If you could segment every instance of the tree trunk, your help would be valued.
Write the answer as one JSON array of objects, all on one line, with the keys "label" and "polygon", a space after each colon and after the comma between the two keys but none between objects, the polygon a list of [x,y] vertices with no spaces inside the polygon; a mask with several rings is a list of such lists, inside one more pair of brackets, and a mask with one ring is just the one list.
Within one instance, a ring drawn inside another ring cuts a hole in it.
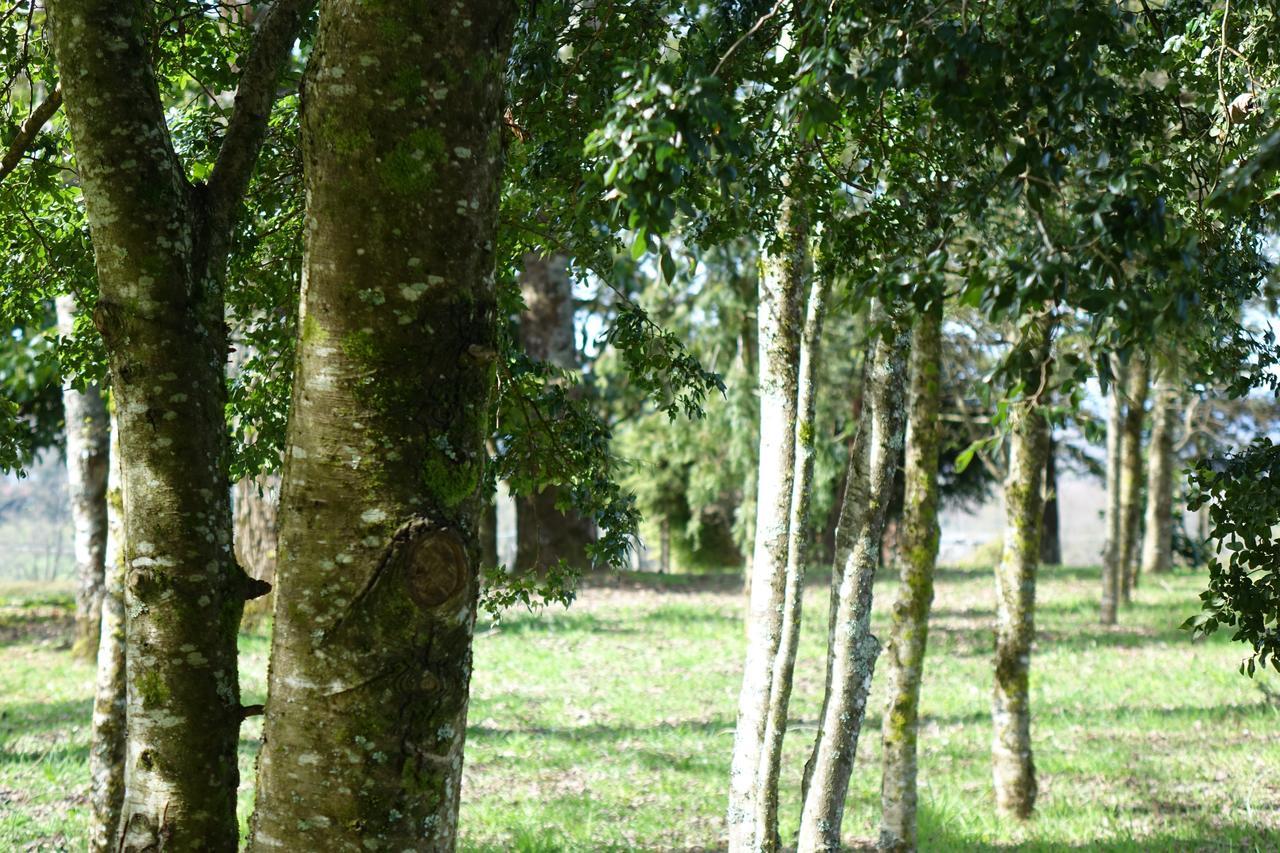
[{"label": "tree trunk", "polygon": [[1143,470],[1142,438],[1146,399],[1148,391],[1148,371],[1146,359],[1134,354],[1127,367],[1125,392],[1127,408],[1123,427],[1120,458],[1120,533],[1119,538],[1120,602],[1127,605],[1138,582],[1137,572],[1140,553],[1140,528],[1142,517],[1142,498]]},{"label": "tree trunk", "polygon": [[[101,626],[101,616],[105,579],[104,575],[107,522],[106,493],[109,461],[109,427],[106,406],[100,389],[95,383],[78,392],[66,381],[62,393],[66,430],[66,457],[77,576],[75,640],[72,651],[75,656],[91,660],[96,658]],[[58,331],[62,337],[72,337],[77,309],[75,296],[63,295],[56,300]]]},{"label": "tree trunk", "polygon": [[1141,567],[1142,572],[1155,574],[1170,571],[1172,560],[1174,461],[1173,444],[1177,413],[1177,392],[1169,366],[1162,370],[1156,385],[1147,472],[1147,497]]},{"label": "tree trunk", "polygon": [[1044,477],[1045,481],[1045,492],[1044,515],[1042,526],[1040,560],[1043,565],[1057,566],[1062,564],[1062,556],[1060,532],[1060,513],[1057,486],[1056,442],[1051,432]]},{"label": "tree trunk", "polygon": [[503,75],[514,9],[504,2],[370,4],[322,0],[317,36],[307,73],[302,125],[308,228],[298,355],[280,511],[281,541],[269,692],[250,845],[252,850],[451,850],[455,847],[480,559],[478,538],[497,343],[494,271],[501,148]]},{"label": "tree trunk", "polygon": [[[526,309],[520,318],[520,338],[526,353],[531,357],[573,374],[579,367],[574,326],[574,303],[567,257],[561,254],[545,256],[530,253],[523,256],[520,283]],[[555,506],[566,492],[561,486],[549,485],[533,495],[517,496],[517,573],[542,572],[562,560],[579,570],[590,567],[586,547],[595,539],[591,521],[571,512],[563,512]]]},{"label": "tree trunk", "polygon": [[816,398],[823,329],[830,285],[827,276],[814,275],[810,289],[799,359],[796,426],[794,432],[795,473],[791,499],[786,572],[780,641],[772,666],[765,727],[755,786],[757,803],[756,839],[761,848],[775,851],[780,845],[778,826],[778,791],[784,738],[802,617],[807,555],[805,547],[808,535],[815,454],[814,450]]},{"label": "tree trunk", "polygon": [[1034,635],[1035,586],[1040,553],[1040,529],[1043,518],[1043,479],[1050,438],[1050,426],[1040,407],[1050,368],[1052,315],[1047,314],[1033,322],[1020,345],[1033,359],[1022,380],[1029,396],[1011,409],[1009,467],[1005,487],[1006,528],[1003,554],[995,573],[996,607],[993,708],[993,776],[998,812],[1025,819],[1034,811],[1037,788],[1030,733],[1029,670]]},{"label": "tree trunk", "polygon": [[772,838],[757,838],[761,804],[756,787],[762,753],[774,663],[781,643],[792,500],[794,491],[798,378],[804,293],[802,285],[807,261],[807,230],[793,200],[784,201],[775,244],[763,247],[758,301],[759,349],[758,381],[760,422],[755,536],[750,581],[747,643],[731,767],[728,817],[730,851],[759,850],[773,843]]},{"label": "tree trunk", "polygon": [[827,685],[813,750],[805,769],[798,851],[839,851],[844,806],[872,675],[881,644],[870,631],[873,585],[879,562],[880,545],[897,462],[904,440],[904,390],[909,333],[903,310],[897,306],[887,314],[878,301],[873,311],[873,327],[884,328],[884,336],[876,342],[872,366],[866,375],[867,393],[854,450],[850,457],[847,484],[841,511],[833,571],[827,659]]},{"label": "tree trunk", "polygon": [[255,592],[232,554],[230,487],[226,473],[225,368],[227,349],[222,287],[237,215],[266,127],[280,68],[291,50],[299,25],[302,0],[278,0],[258,25],[253,46],[238,63],[244,69],[216,163],[206,184],[192,185],[172,146],[153,66],[151,5],[103,0],[54,0],[50,5],[53,39],[93,244],[100,292],[94,318],[108,352],[121,455],[124,514],[128,748],[125,798],[117,851],[168,849],[235,850],[238,842],[236,808],[238,731],[241,718],[236,660],[236,631],[244,600]]},{"label": "tree trunk", "polygon": [[1118,357],[1111,356],[1113,380],[1106,429],[1106,464],[1104,525],[1105,529],[1100,617],[1101,625],[1116,625],[1121,582],[1120,549],[1121,526],[1120,499],[1120,465],[1122,438],[1124,423],[1124,405],[1122,392],[1123,374]]},{"label": "tree trunk", "polygon": [[886,650],[888,693],[883,729],[882,819],[879,844],[883,850],[914,851],[917,844],[917,742],[919,698],[940,533],[938,518],[938,465],[941,436],[941,332],[943,308],[940,298],[919,320],[913,339],[909,422],[906,440],[905,481],[899,590],[892,612],[892,626]]},{"label": "tree trunk", "polygon": [[126,653],[124,601],[125,555],[120,457],[116,429],[110,426],[109,479],[105,500],[108,519],[105,552],[105,583],[102,601],[91,744],[89,756],[90,804],[88,849],[93,853],[115,853],[125,791],[126,729]]},{"label": "tree trunk", "polygon": [[[279,474],[264,474],[254,478],[244,478],[235,484],[233,499],[234,523],[233,541],[237,560],[251,578],[269,584],[274,584],[278,541],[277,521],[280,481]],[[274,595],[268,594],[248,603],[245,609],[245,620],[262,618],[270,614],[273,608]]]}]

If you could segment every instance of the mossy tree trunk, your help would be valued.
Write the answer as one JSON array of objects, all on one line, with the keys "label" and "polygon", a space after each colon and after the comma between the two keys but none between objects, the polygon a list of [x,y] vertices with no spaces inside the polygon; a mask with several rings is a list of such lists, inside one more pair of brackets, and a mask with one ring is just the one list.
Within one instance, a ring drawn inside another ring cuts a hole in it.
[{"label": "mossy tree trunk", "polygon": [[89,753],[90,801],[88,848],[92,853],[115,853],[125,788],[127,710],[124,582],[125,578],[123,512],[120,457],[117,438],[118,432],[112,424],[109,428],[109,476],[105,499],[108,520],[104,562],[105,568],[97,662],[91,744]]},{"label": "mossy tree trunk", "polygon": [[308,228],[298,356],[283,481],[272,660],[251,850],[452,850],[456,839],[480,555],[478,536],[496,354],[495,254],[502,147],[502,80],[515,9],[511,3],[473,0],[444,5],[418,0],[387,4],[324,0],[305,85],[302,128]]},{"label": "mossy tree trunk", "polygon": [[129,744],[119,850],[180,849],[234,850],[237,845],[236,799],[238,730],[241,718],[236,660],[236,629],[244,601],[254,590],[232,555],[230,486],[226,472],[225,369],[227,350],[222,288],[236,218],[265,130],[279,72],[294,42],[305,1],[280,0],[262,16],[252,49],[242,57],[240,86],[209,183],[192,185],[172,146],[151,57],[152,6],[135,0],[55,0],[49,4],[54,45],[94,249],[100,293],[94,319],[107,348],[122,459]]},{"label": "mossy tree trunk", "polygon": [[781,644],[794,484],[801,325],[805,292],[803,286],[808,259],[807,230],[796,201],[788,199],[783,204],[776,236],[763,246],[758,301],[758,383],[760,420],[755,533],[749,589],[746,650],[731,766],[728,814],[729,850],[734,851],[762,850],[773,844],[773,839],[757,837],[762,804],[757,786],[764,741],[773,668]]},{"label": "mossy tree trunk", "polygon": [[1103,557],[1100,620],[1101,625],[1114,625],[1117,621],[1121,582],[1120,545],[1121,533],[1120,492],[1120,468],[1122,437],[1124,425],[1124,404],[1121,390],[1122,372],[1118,357],[1111,356],[1114,381],[1110,390],[1106,433],[1104,528],[1105,532]]},{"label": "mossy tree trunk", "polygon": [[1151,436],[1149,446],[1147,473],[1147,495],[1141,565],[1141,572],[1156,574],[1169,571],[1172,563],[1172,538],[1174,514],[1174,431],[1176,427],[1178,396],[1170,367],[1166,366],[1161,372],[1155,388]]},{"label": "mossy tree trunk", "polygon": [[[109,426],[106,404],[101,390],[95,383],[77,391],[69,382],[64,384],[62,395],[64,409],[68,487],[73,528],[77,580],[76,601],[76,624],[73,655],[90,660],[95,659],[101,630],[101,614],[105,581],[105,554],[107,534],[107,513],[106,496],[109,461]],[[62,295],[56,301],[58,333],[67,338],[73,334],[77,307],[74,295]]]},{"label": "mossy tree trunk", "polygon": [[1117,558],[1120,575],[1120,604],[1128,604],[1137,584],[1141,543],[1142,491],[1144,480],[1143,451],[1143,430],[1149,382],[1147,360],[1135,353],[1126,367],[1124,395],[1126,399],[1126,410],[1121,438],[1120,459],[1120,490],[1118,554]]},{"label": "mossy tree trunk", "polygon": [[841,508],[833,569],[825,694],[812,753],[805,767],[798,851],[839,851],[844,807],[871,680],[880,645],[870,628],[873,586],[880,559],[880,546],[897,463],[904,439],[906,358],[909,347],[909,326],[901,306],[886,311],[878,301],[872,311],[873,326],[883,329],[866,376],[867,390]]},{"label": "mossy tree trunk", "polygon": [[879,843],[881,850],[914,851],[917,845],[917,738],[920,687],[927,642],[929,612],[933,601],[934,573],[940,538],[938,515],[938,466],[941,435],[941,334],[943,307],[940,299],[919,318],[914,334],[910,366],[910,411],[906,438],[905,483],[899,589],[893,608],[886,658],[888,691],[883,730],[882,818]]},{"label": "mossy tree trunk", "polygon": [[764,733],[756,774],[756,840],[761,849],[776,850],[780,845],[778,826],[779,784],[784,740],[803,610],[803,595],[808,555],[807,543],[815,458],[815,421],[818,372],[822,356],[822,335],[830,287],[829,278],[817,273],[811,283],[801,340],[797,395],[797,418],[794,440],[795,473],[792,486],[781,632],[778,648],[772,664]]},{"label": "mossy tree trunk", "polygon": [[1011,406],[1009,465],[1004,489],[1006,519],[1004,549],[995,573],[996,615],[993,704],[993,779],[999,813],[1025,819],[1033,813],[1037,790],[1030,729],[1031,715],[1029,689],[1030,659],[1035,636],[1034,615],[1037,570],[1039,563],[1045,462],[1049,449],[1050,425],[1041,408],[1050,370],[1052,315],[1047,314],[1031,322],[1018,346],[1024,351],[1027,365],[1022,379],[1027,397]]},{"label": "mossy tree trunk", "polygon": [[[561,254],[546,256],[529,253],[522,260],[520,284],[526,308],[520,319],[520,338],[526,353],[533,358],[573,374],[579,367],[578,350],[575,341],[573,292],[567,257]],[[591,520],[556,508],[566,490],[553,484],[534,494],[517,496],[517,543],[516,572],[542,572],[561,560],[578,569],[589,568],[586,546],[595,539]]]}]

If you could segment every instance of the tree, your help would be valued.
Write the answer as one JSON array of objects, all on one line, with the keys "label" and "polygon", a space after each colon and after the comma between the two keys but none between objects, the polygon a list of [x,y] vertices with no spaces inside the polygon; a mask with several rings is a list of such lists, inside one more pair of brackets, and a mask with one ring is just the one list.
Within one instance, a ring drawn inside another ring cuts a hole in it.
[{"label": "tree", "polygon": [[1178,409],[1178,392],[1174,381],[1172,365],[1166,364],[1159,371],[1155,385],[1152,412],[1152,423],[1146,474],[1146,506],[1141,555],[1140,571],[1149,574],[1160,574],[1170,570],[1172,562],[1172,539],[1174,516],[1174,434]]},{"label": "tree", "polygon": [[1147,359],[1134,354],[1128,361],[1124,377],[1124,387],[1121,392],[1125,396],[1126,410],[1120,444],[1119,509],[1118,569],[1120,573],[1120,603],[1128,604],[1138,581],[1141,539],[1143,468],[1143,429],[1145,418],[1145,406],[1149,382]]},{"label": "tree", "polygon": [[[520,284],[525,306],[519,325],[521,342],[529,356],[572,375],[580,368],[575,340],[573,283],[568,266],[570,260],[563,254],[543,256],[530,252],[523,257]],[[565,499],[564,489],[551,485],[533,494],[517,498],[517,537],[516,572],[545,571],[547,567],[563,559],[579,570],[589,567],[586,547],[595,537],[586,519],[558,508],[557,503]]]},{"label": "tree", "polygon": [[1112,385],[1106,425],[1106,459],[1104,527],[1105,532],[1100,613],[1100,623],[1104,625],[1116,625],[1120,596],[1122,567],[1120,542],[1122,527],[1122,519],[1120,495],[1120,475],[1121,449],[1124,418],[1124,408],[1120,387]]},{"label": "tree", "polygon": [[[221,289],[237,214],[275,96],[277,75],[297,36],[305,1],[280,0],[262,16],[241,63],[236,97],[208,183],[192,183],[174,148],[164,113],[152,50],[154,21],[144,3],[109,3],[104,0],[59,0],[50,4],[52,34],[96,258],[100,295],[93,315],[108,352],[121,451],[124,502],[128,683],[126,792],[118,847],[131,850],[163,845],[183,848],[234,849],[238,835],[235,814],[238,728],[242,718],[236,666],[236,630],[244,601],[260,591],[234,562],[231,541],[224,374],[227,350]],[[219,32],[196,14],[203,34]],[[184,18],[167,26],[187,26]]]},{"label": "tree", "polygon": [[758,375],[760,418],[755,534],[752,562],[746,654],[730,776],[729,843],[732,850],[767,850],[775,847],[776,827],[768,820],[770,793],[758,787],[774,759],[765,740],[776,664],[788,615],[786,604],[792,503],[795,492],[801,326],[804,312],[808,230],[799,200],[787,199],[780,213],[777,234],[764,248],[759,286],[758,313],[759,368]]},{"label": "tree", "polygon": [[942,337],[943,304],[940,297],[918,320],[913,336],[910,365],[910,408],[906,435],[905,488],[898,595],[892,610],[892,626],[886,647],[887,697],[882,726],[882,816],[879,847],[888,850],[916,850],[917,808],[917,740],[920,686],[927,643],[929,614],[933,598],[933,577],[940,539],[938,469],[941,439]]},{"label": "tree", "polygon": [[119,848],[118,840],[125,792],[125,767],[127,752],[127,707],[124,587],[126,570],[124,559],[123,497],[121,493],[121,463],[116,429],[113,422],[109,427],[109,476],[105,500],[108,516],[100,639],[98,644],[92,734],[89,757],[90,793],[89,850],[93,853],[115,853]]},{"label": "tree", "polygon": [[[106,500],[109,448],[109,426],[105,402],[97,383],[89,383],[79,390],[69,381],[64,383],[63,395],[66,429],[66,456],[78,582],[76,597],[76,635],[72,653],[90,659],[96,659],[101,623],[105,577],[105,558],[107,534],[107,504]],[[57,300],[59,334],[68,337],[74,333],[76,310],[74,297],[66,294]]]},{"label": "tree", "polygon": [[996,621],[993,705],[993,776],[998,811],[1023,819],[1031,816],[1038,792],[1031,744],[1029,678],[1031,650],[1035,635],[1034,614],[1036,578],[1040,554],[1040,532],[1043,516],[1043,475],[1050,437],[1049,423],[1041,408],[1050,379],[1053,314],[1048,310],[1029,322],[1018,345],[1024,366],[1018,376],[1023,398],[1011,407],[1009,465],[1005,488],[1006,526],[1004,549],[996,571]]},{"label": "tree", "polygon": [[880,547],[898,456],[902,449],[905,418],[904,399],[909,327],[904,305],[883,306],[878,300],[872,312],[874,327],[879,333],[867,379],[867,397],[849,470],[837,534],[836,556],[833,563],[825,693],[811,756],[805,766],[798,847],[799,851],[838,850],[845,802],[871,680],[881,645],[870,630],[873,584],[880,560]]},{"label": "tree", "polygon": [[422,0],[382,6],[322,0],[317,38],[308,69],[302,123],[308,223],[306,273],[280,514],[281,542],[269,693],[251,849],[453,849],[456,833],[479,573],[478,531],[497,348],[495,260],[498,197],[503,166],[503,74],[514,21],[511,3],[476,0],[445,7]]},{"label": "tree", "polygon": [[1062,554],[1060,532],[1060,513],[1057,486],[1057,442],[1051,433],[1045,472],[1045,495],[1044,518],[1042,525],[1040,562],[1047,565],[1062,565]]}]

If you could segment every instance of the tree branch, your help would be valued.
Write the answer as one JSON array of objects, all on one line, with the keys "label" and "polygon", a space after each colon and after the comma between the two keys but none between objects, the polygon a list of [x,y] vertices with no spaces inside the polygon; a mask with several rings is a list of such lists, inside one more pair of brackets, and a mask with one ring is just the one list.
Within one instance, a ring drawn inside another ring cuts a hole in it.
[{"label": "tree branch", "polygon": [[62,90],[60,84],[35,109],[22,125],[0,162],[0,183],[14,169],[34,141],[40,130],[53,116],[62,105]]},{"label": "tree branch", "polygon": [[276,86],[281,70],[297,37],[303,19],[314,5],[315,0],[278,0],[263,14],[244,64],[236,94],[233,111],[207,187],[208,219],[217,243],[224,240],[232,225],[235,211],[246,191],[266,130],[272,107],[276,99]]}]

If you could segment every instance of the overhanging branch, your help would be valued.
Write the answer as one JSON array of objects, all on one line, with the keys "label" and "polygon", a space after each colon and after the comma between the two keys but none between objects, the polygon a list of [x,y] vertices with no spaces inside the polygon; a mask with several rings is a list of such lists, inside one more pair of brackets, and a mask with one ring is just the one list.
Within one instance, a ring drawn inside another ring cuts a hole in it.
[{"label": "overhanging branch", "polygon": [[4,180],[15,168],[34,141],[40,130],[53,116],[62,105],[62,90],[59,84],[43,102],[39,104],[22,125],[0,162],[0,183]]}]

